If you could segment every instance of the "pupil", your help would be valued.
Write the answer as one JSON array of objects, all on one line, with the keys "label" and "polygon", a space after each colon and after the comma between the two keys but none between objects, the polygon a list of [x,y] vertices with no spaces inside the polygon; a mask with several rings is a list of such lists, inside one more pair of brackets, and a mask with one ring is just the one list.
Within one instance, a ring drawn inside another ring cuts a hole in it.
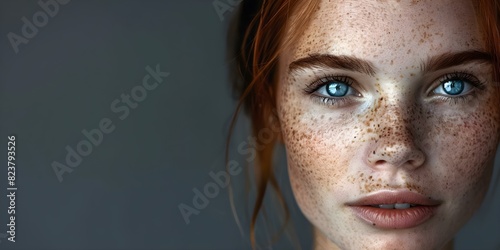
[{"label": "pupil", "polygon": [[443,87],[446,93],[450,95],[457,95],[461,93],[464,89],[464,85],[463,81],[457,80],[451,80],[453,81],[448,81],[444,83]]},{"label": "pupil", "polygon": [[332,83],[327,86],[327,91],[329,95],[336,97],[341,97],[346,95],[348,91],[348,87],[346,84],[340,83]]}]

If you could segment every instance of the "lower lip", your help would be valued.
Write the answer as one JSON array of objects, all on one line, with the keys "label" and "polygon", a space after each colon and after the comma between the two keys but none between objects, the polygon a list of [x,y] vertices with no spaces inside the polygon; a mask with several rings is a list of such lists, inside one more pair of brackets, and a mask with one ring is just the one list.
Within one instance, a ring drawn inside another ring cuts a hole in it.
[{"label": "lower lip", "polygon": [[406,209],[385,209],[369,206],[350,206],[354,211],[355,215],[365,221],[379,228],[388,229],[400,229],[411,228],[419,225],[425,222],[431,218],[436,212],[437,206],[419,206],[413,207]]}]

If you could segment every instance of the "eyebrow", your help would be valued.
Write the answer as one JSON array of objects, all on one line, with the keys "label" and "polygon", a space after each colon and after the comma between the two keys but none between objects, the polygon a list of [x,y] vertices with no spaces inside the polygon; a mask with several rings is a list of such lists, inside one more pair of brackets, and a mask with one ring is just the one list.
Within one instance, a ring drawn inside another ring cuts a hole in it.
[{"label": "eyebrow", "polygon": [[428,58],[426,61],[421,63],[421,70],[424,74],[430,72],[436,71],[452,67],[474,62],[487,63],[493,63],[493,55],[489,53],[481,51],[475,50],[469,50],[456,53],[451,53],[451,52]]},{"label": "eyebrow", "polygon": [[[377,70],[377,68],[369,61],[352,56],[343,55],[321,54],[310,54],[309,56],[293,61],[289,66],[290,73],[302,69],[318,67],[323,67],[340,69],[352,71],[374,76]],[[475,50],[466,50],[468,51],[454,52],[450,52],[431,57],[421,63],[420,68],[423,74],[430,72],[448,68],[473,62],[493,63],[493,55],[486,52]]]},{"label": "eyebrow", "polygon": [[369,75],[374,76],[376,71],[376,67],[370,62],[353,56],[342,55],[322,54],[310,54],[309,56],[293,61],[289,66],[290,73],[299,69],[312,68],[320,66],[330,68],[334,68],[348,70],[363,73]]}]

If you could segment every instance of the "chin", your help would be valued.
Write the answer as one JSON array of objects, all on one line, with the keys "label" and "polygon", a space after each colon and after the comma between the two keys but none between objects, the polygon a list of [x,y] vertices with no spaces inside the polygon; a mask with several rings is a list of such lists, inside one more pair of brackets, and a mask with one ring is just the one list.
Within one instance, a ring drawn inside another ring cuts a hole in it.
[{"label": "chin", "polygon": [[435,230],[423,231],[408,229],[403,230],[398,230],[378,232],[363,234],[361,233],[349,239],[348,241],[340,242],[336,245],[340,247],[340,249],[347,250],[363,249],[384,250],[390,250],[394,249],[401,250],[434,250],[449,249],[448,247],[452,245],[452,234],[445,233],[446,235],[441,234]]}]

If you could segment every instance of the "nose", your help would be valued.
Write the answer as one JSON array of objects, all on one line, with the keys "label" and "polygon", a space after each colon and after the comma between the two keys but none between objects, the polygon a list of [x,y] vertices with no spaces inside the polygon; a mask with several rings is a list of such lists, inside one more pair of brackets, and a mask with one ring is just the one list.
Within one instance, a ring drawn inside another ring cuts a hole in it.
[{"label": "nose", "polygon": [[367,164],[371,167],[378,170],[386,168],[405,168],[408,170],[413,170],[418,168],[423,165],[426,159],[425,155],[421,149],[416,145],[415,136],[415,128],[416,124],[411,124],[417,121],[412,117],[415,113],[401,105],[392,105],[381,109],[374,121],[377,123],[375,131],[377,138],[368,149],[368,154],[366,158]]}]

